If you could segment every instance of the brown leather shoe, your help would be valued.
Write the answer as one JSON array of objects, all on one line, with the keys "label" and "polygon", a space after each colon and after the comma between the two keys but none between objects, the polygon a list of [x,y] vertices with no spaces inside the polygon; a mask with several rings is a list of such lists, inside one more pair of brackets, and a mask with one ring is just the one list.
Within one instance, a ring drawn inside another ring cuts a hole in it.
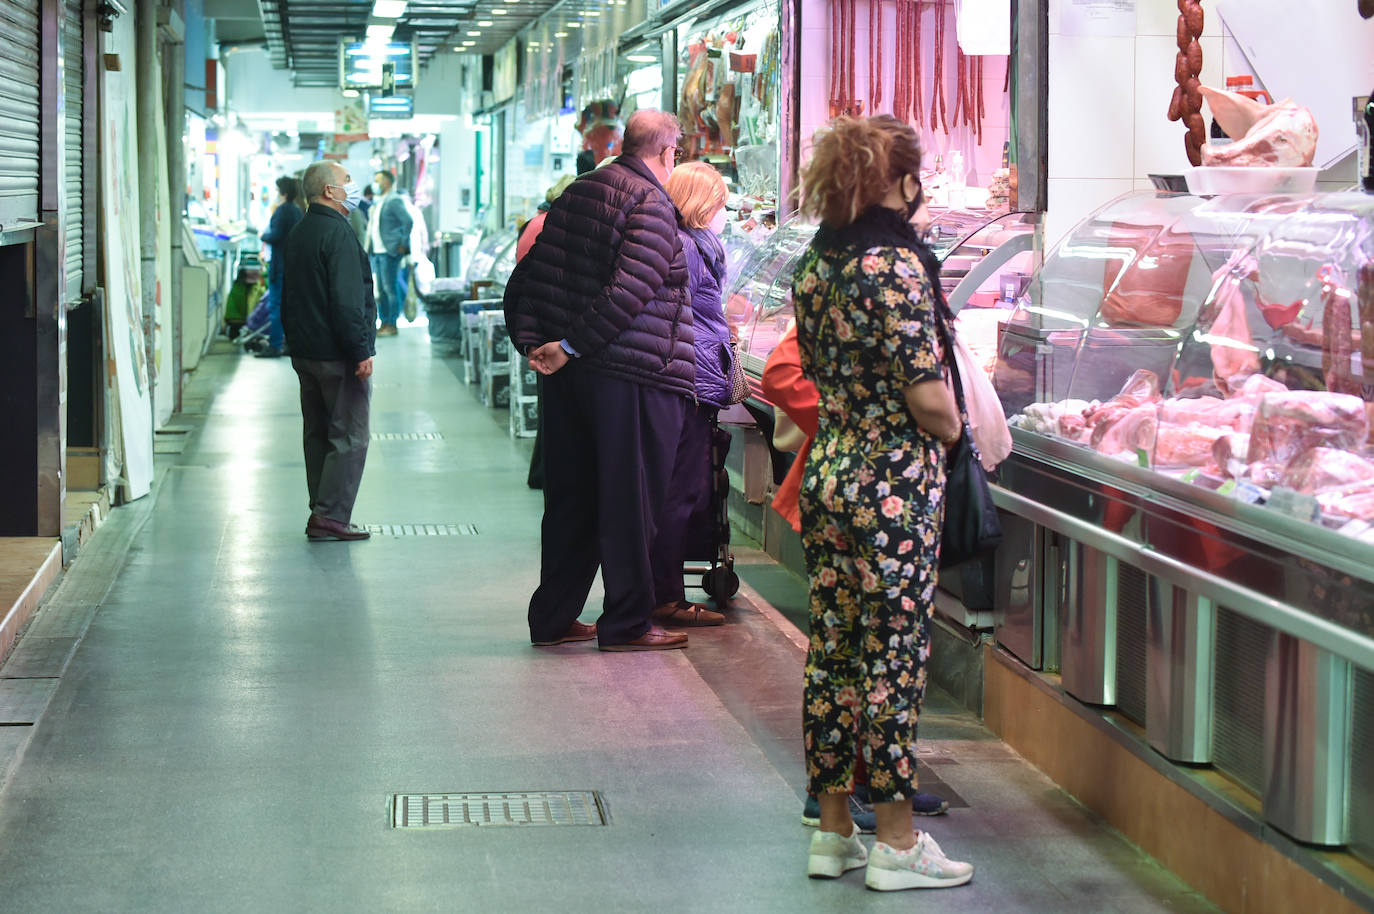
[{"label": "brown leather shoe", "polygon": [[639,638],[632,641],[616,644],[607,644],[603,643],[599,645],[600,651],[617,652],[666,650],[686,648],[688,639],[686,634],[678,632],[670,632],[656,626],[651,626],[646,633]]},{"label": "brown leather shoe", "polygon": [[311,542],[336,541],[353,541],[370,539],[371,533],[365,529],[353,524],[346,524],[320,515],[312,514],[307,524],[306,533]]},{"label": "brown leather shoe", "polygon": [[724,614],[710,609],[706,605],[683,601],[664,604],[655,609],[652,615],[665,625],[674,626],[695,627],[714,626],[722,624],[725,620]]},{"label": "brown leather shoe", "polygon": [[585,624],[575,620],[562,637],[552,640],[531,642],[535,646],[551,646],[566,643],[588,641],[596,638],[597,629],[595,624]]}]

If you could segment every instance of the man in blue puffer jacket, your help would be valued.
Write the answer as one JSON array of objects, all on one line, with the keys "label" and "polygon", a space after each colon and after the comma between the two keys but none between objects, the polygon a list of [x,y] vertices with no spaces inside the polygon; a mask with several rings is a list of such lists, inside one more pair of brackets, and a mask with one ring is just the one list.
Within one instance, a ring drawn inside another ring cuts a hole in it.
[{"label": "man in blue puffer jacket", "polygon": [[[551,204],[542,232],[508,281],[504,299],[508,332],[517,348],[544,377],[545,510],[542,525],[541,581],[529,604],[531,642],[543,646],[598,638],[602,650],[656,650],[686,647],[686,636],[650,624],[655,592],[649,555],[672,470],[676,445],[695,384],[692,313],[687,297],[687,267],[677,229],[677,213],[663,186],[675,163],[679,125],[674,115],[644,108],[633,115],[626,126],[622,155],[608,165],[580,177]],[[604,610],[595,626],[578,622],[599,565],[605,589]]]}]

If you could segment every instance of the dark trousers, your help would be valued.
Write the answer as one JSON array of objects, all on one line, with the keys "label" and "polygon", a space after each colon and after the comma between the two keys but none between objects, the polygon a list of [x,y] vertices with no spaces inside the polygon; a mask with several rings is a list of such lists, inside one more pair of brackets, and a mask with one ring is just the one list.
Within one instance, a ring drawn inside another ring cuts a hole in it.
[{"label": "dark trousers", "polygon": [[304,454],[311,513],[349,524],[364,469],[370,437],[369,421],[371,381],[357,379],[352,365],[343,361],[319,361],[292,357],[292,363],[300,383]]},{"label": "dark trousers", "polygon": [[655,605],[650,551],[673,466],[687,402],[684,397],[644,385],[599,375],[574,361],[545,379],[543,397],[545,494],[540,583],[531,600],[528,615],[532,642],[560,638],[582,612],[599,565],[605,589],[603,613],[597,622],[600,643],[622,643],[640,638],[649,628],[649,617]]},{"label": "dark trousers", "polygon": [[659,517],[658,530],[652,554],[656,606],[685,600],[684,577],[683,573],[690,523],[694,515],[705,508],[710,501],[712,464],[710,452],[713,414],[718,411],[714,406],[688,404],[677,448],[676,459],[667,496]]}]

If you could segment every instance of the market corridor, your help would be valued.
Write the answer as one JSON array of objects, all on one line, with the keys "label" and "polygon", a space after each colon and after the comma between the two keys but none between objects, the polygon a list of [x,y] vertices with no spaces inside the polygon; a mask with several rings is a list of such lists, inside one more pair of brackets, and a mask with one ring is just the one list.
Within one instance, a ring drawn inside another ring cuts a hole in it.
[{"label": "market corridor", "polygon": [[[115,511],[51,595],[0,675],[1,723],[0,746],[0,911],[800,911],[844,909],[974,911],[1212,911],[1208,903],[1077,805],[946,698],[932,694],[925,723],[925,786],[951,799],[951,813],[927,822],[947,851],[978,866],[972,885],[933,894],[864,892],[861,871],[829,883],[804,878],[808,830],[801,825],[800,635],[747,588],[723,628],[692,632],[688,651],[605,655],[586,643],[539,650],[528,645],[523,608],[536,579],[539,495],[524,486],[528,442],[515,442],[416,327],[379,343],[373,407],[374,440],[354,520],[376,525],[456,525],[447,535],[380,535],[360,544],[308,544],[295,379],[287,360],[254,360],[223,349],[204,360],[168,440],[153,495]],[[600,790],[610,819],[606,827],[393,829],[387,805],[394,794]]]}]

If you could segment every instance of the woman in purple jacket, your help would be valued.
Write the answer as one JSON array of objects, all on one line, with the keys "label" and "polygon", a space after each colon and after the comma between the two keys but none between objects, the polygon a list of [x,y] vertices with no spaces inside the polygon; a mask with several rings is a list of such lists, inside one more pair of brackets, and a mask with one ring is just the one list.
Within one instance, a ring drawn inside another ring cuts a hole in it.
[{"label": "woman in purple jacket", "polygon": [[725,253],[718,236],[725,223],[726,181],[708,164],[695,162],[676,167],[664,186],[680,213],[679,235],[688,267],[695,353],[695,404],[689,405],[679,443],[667,500],[661,513],[652,553],[656,596],[655,618],[668,625],[719,625],[725,616],[685,599],[683,573],[688,527],[691,517],[708,504],[711,490],[711,437],[718,411],[729,403],[732,356],[729,327],[723,308],[722,292],[726,276]]}]

